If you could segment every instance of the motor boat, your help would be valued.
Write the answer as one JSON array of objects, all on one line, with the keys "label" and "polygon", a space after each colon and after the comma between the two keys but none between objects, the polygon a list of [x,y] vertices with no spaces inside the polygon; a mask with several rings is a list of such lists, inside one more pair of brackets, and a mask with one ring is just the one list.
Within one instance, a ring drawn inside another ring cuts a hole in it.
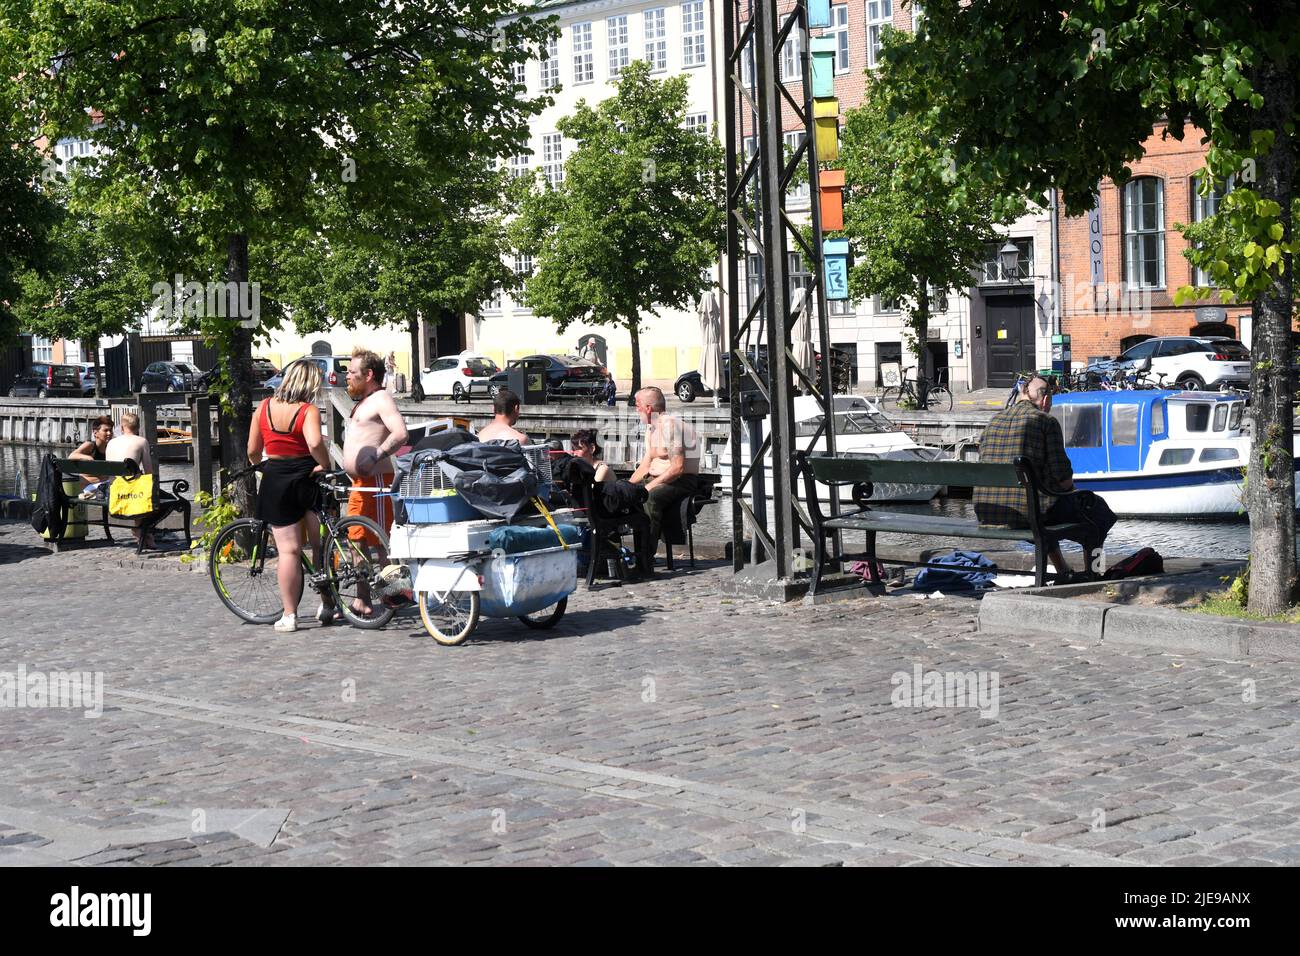
[{"label": "motor boat", "polygon": [[1229,518],[1244,515],[1244,478],[1252,441],[1244,426],[1246,396],[1234,391],[1119,390],[1064,393],[1054,398],[1051,414],[1061,422],[1066,451],[1073,468],[1076,487],[1100,494],[1117,516],[1151,518]]},{"label": "motor boat", "polygon": [[[939,449],[921,446],[884,415],[878,404],[859,395],[833,395],[832,400],[836,456],[882,458],[899,460],[934,461],[944,457]],[[817,435],[824,418],[820,403],[814,396],[799,396],[794,399],[794,431],[796,448],[812,453],[826,453],[825,435]],[[930,501],[941,489],[939,485],[880,483],[873,488],[872,501],[917,502]],[[730,441],[719,454],[719,466],[724,479],[721,491],[728,493],[731,464]],[[770,495],[772,488],[771,454],[769,449],[764,466],[765,487]],[[819,500],[829,502],[831,490],[828,485],[818,483]],[[742,463],[750,460],[748,435],[742,437]],[[850,502],[851,485],[838,488],[842,502]],[[798,483],[798,495],[803,498],[804,486],[801,478]]]}]

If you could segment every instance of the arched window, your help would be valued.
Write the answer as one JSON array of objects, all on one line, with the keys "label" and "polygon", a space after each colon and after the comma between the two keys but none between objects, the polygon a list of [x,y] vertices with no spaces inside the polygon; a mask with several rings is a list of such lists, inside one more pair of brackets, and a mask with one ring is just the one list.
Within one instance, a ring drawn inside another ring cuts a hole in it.
[{"label": "arched window", "polygon": [[1131,288],[1165,288],[1164,184],[1162,180],[1152,177],[1140,177],[1129,182],[1124,188],[1124,202],[1125,280]]}]

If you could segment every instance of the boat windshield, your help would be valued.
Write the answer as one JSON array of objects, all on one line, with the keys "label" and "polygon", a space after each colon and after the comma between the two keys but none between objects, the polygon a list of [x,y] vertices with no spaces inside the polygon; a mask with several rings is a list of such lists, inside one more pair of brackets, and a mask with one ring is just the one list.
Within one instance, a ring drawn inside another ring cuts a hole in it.
[{"label": "boat windshield", "polygon": [[[895,432],[898,428],[881,413],[865,409],[855,409],[848,411],[836,412],[834,416],[835,434],[839,435],[854,434],[874,434]],[[817,433],[822,424],[824,416],[819,415],[796,422],[796,437],[809,437]]]}]

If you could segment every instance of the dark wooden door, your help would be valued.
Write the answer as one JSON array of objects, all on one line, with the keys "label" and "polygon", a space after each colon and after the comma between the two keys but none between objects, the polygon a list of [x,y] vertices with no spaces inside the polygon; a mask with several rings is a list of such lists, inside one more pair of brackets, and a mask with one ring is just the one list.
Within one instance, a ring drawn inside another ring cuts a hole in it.
[{"label": "dark wooden door", "polygon": [[1014,384],[1019,372],[1035,369],[1035,327],[1034,302],[1031,296],[1007,296],[986,298],[986,310],[988,354],[987,383],[989,387],[1009,387]]}]

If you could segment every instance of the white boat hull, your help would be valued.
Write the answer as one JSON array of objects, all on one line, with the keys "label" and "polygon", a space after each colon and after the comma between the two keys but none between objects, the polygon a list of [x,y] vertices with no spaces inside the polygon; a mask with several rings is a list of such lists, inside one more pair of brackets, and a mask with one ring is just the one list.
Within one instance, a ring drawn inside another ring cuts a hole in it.
[{"label": "white boat hull", "polygon": [[[1102,498],[1118,517],[1147,518],[1197,519],[1212,518],[1223,519],[1245,517],[1244,490],[1241,469],[1237,467],[1157,475],[1138,473],[1117,476],[1075,475],[1077,488],[1094,491]],[[1300,488],[1297,488],[1297,504],[1300,508]]]}]

